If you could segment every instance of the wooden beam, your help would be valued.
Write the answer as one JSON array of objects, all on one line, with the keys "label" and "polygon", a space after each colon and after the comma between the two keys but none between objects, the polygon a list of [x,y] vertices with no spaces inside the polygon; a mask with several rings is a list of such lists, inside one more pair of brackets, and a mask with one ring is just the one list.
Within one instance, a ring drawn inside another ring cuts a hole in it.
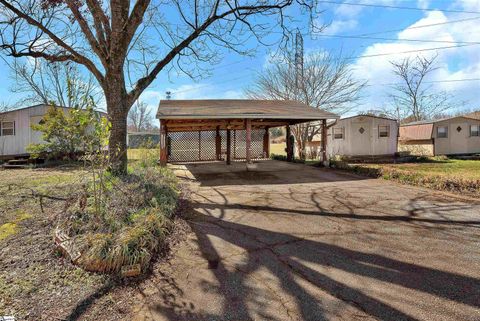
[{"label": "wooden beam", "polygon": [[246,160],[247,164],[250,164],[251,162],[251,121],[250,119],[246,119],[245,121],[246,137]]},{"label": "wooden beam", "polygon": [[227,147],[226,152],[226,164],[229,165],[231,164],[231,130],[229,129],[227,129],[227,139],[226,143]]},{"label": "wooden beam", "polygon": [[[209,130],[214,130],[219,126],[221,130],[230,129],[245,129],[245,121],[230,120],[216,121],[177,121],[170,120],[165,125],[169,132],[186,131]],[[288,123],[284,121],[269,120],[271,121],[261,121],[251,119],[252,128],[258,129],[262,129],[268,127],[275,127],[284,126]]]},{"label": "wooden beam", "polygon": [[167,131],[165,125],[161,120],[160,123],[160,135],[159,139],[160,151],[160,158],[159,160],[160,166],[166,166],[168,160],[167,149]]},{"label": "wooden beam", "polygon": [[216,159],[219,160],[221,159],[221,141],[220,130],[220,126],[217,126],[216,131],[215,141],[216,151]]},{"label": "wooden beam", "polygon": [[265,132],[263,138],[263,148],[264,154],[266,158],[269,158],[270,156],[269,145],[270,147],[269,138],[269,127],[265,128]]},{"label": "wooden beam", "polygon": [[293,160],[293,146],[291,136],[291,129],[289,125],[287,125],[286,128],[286,146],[287,160],[288,162],[292,162]]},{"label": "wooden beam", "polygon": [[327,122],[326,120],[322,120],[321,142],[322,156],[322,160],[324,164],[325,165],[326,165],[327,159]]}]

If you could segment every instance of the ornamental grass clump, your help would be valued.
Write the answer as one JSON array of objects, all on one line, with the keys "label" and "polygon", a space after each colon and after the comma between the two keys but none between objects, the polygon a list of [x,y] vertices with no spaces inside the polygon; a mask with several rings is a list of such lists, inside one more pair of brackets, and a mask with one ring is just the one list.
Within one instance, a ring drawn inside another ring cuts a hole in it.
[{"label": "ornamental grass clump", "polygon": [[68,206],[59,227],[75,244],[76,251],[80,253],[79,257],[73,262],[89,271],[117,273],[127,266],[138,266],[141,271],[145,271],[153,255],[164,247],[172,226],[171,218],[174,214],[179,193],[176,179],[173,173],[167,169],[151,167],[146,168],[138,166],[122,177],[112,176],[106,172],[100,178],[97,172],[96,179],[84,185],[84,189],[75,196]]}]

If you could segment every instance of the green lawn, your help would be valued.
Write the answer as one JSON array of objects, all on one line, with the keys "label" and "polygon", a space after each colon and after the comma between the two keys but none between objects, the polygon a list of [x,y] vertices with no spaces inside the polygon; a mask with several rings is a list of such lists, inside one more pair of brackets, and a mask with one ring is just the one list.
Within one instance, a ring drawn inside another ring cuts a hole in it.
[{"label": "green lawn", "polygon": [[387,167],[410,172],[416,172],[419,174],[427,176],[434,175],[449,177],[469,179],[480,179],[480,160],[466,160],[448,159],[442,160],[432,159],[431,162],[408,163],[400,164],[389,164],[375,165],[378,166]]},{"label": "green lawn", "polygon": [[129,160],[138,160],[145,159],[153,157],[159,157],[159,149],[128,149],[127,152],[127,156]]},{"label": "green lawn", "polygon": [[285,148],[286,148],[286,144],[284,143],[270,143],[270,154],[283,155],[287,156],[286,155]]}]

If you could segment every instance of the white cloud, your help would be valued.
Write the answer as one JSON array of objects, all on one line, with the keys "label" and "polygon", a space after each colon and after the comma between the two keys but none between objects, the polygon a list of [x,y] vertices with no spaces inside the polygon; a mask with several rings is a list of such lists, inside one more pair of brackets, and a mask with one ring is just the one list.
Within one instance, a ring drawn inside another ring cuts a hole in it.
[{"label": "white cloud", "polygon": [[[399,81],[393,74],[390,61],[397,61],[409,57],[420,55],[430,57],[438,53],[437,62],[438,69],[430,75],[426,81],[439,81],[472,78],[480,78],[480,53],[477,45],[447,49],[443,50],[416,52],[405,54],[400,53],[406,51],[415,51],[438,47],[455,46],[455,43],[439,43],[405,42],[399,40],[394,42],[382,42],[371,45],[365,49],[362,55],[373,55],[387,53],[398,53],[398,54],[358,59],[354,64],[355,72],[357,76],[363,79],[367,79],[372,86],[367,89],[365,105],[366,111],[387,104],[385,93],[388,87],[377,85]],[[432,27],[411,29],[406,29],[396,35],[398,39],[440,40],[457,42],[461,41],[480,42],[480,34],[477,27],[478,21],[474,20],[466,22],[447,24]],[[459,101],[468,100],[467,106],[471,108],[480,108],[480,98],[478,94],[480,87],[480,81],[466,81],[464,82],[442,82],[433,84],[434,90],[446,90],[457,96]],[[424,17],[410,26],[415,26],[438,23],[461,19],[465,17],[457,14],[447,15],[438,11],[427,12]]]},{"label": "white cloud", "polygon": [[335,20],[324,30],[325,34],[332,34],[332,35],[340,33],[351,30],[357,27],[358,23],[357,19],[348,19],[346,20]]},{"label": "white cloud", "polygon": [[[327,34],[336,34],[355,29],[358,25],[358,19],[363,11],[369,7],[363,6],[352,5],[346,4],[342,4],[340,5],[334,5],[333,16],[333,20],[328,27],[323,31]],[[361,2],[364,4],[391,5],[402,1],[399,0],[366,0]]]}]

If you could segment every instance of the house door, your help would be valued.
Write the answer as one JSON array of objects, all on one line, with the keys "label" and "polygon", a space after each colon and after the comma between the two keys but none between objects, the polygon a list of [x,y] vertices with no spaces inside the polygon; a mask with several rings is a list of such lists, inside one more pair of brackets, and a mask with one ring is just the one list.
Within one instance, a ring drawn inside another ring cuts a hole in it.
[{"label": "house door", "polygon": [[347,141],[349,141],[350,148],[351,152],[351,155],[370,155],[371,151],[370,150],[372,135],[373,134],[369,125],[367,122],[356,122],[351,124],[350,137],[346,137]]}]

